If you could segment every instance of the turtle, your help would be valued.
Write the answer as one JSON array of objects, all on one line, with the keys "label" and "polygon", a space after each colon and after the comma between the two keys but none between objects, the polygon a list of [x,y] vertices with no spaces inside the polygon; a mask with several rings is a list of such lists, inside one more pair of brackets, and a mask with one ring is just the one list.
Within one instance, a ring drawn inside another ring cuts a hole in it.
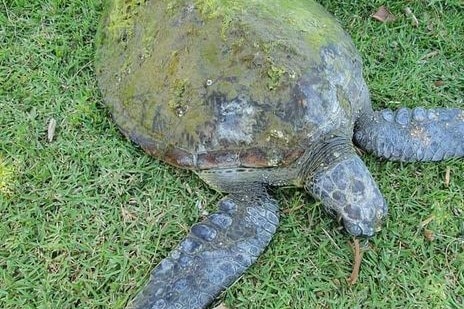
[{"label": "turtle", "polygon": [[361,58],[351,39],[334,17],[316,2],[309,0],[147,0],[131,1],[115,0],[108,2],[97,36],[95,70],[103,100],[122,133],[150,155],[173,166],[192,171],[212,188],[224,194],[217,204],[217,210],[195,225],[177,247],[154,268],[147,284],[129,306],[136,308],[205,308],[255,262],[269,243],[279,224],[279,208],[269,189],[280,186],[300,187],[324,205],[325,209],[341,222],[348,233],[357,237],[371,237],[378,231],[387,214],[387,203],[355,147],[365,150],[380,158],[396,161],[435,161],[464,156],[464,111],[456,108],[408,108],[373,110],[369,91],[363,78]]}]

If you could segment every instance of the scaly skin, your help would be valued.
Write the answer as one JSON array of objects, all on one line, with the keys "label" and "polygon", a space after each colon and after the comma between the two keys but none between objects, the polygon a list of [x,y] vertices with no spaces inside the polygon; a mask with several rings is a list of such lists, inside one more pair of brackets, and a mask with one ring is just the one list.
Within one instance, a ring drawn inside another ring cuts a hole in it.
[{"label": "scaly skin", "polygon": [[306,190],[314,196],[322,201],[325,208],[330,212],[341,218],[347,231],[351,234],[357,236],[373,236],[376,231],[380,228],[380,223],[387,213],[387,204],[367,168],[358,156],[353,154],[345,159],[315,173],[305,185]]},{"label": "scaly skin", "polygon": [[438,161],[450,158],[464,157],[464,111],[459,109],[449,109],[443,108],[427,109],[418,107],[413,109],[402,108],[396,111],[386,110],[374,112],[369,111],[367,115],[360,117],[356,125],[354,140],[360,147],[381,157],[394,161],[410,162],[415,161]]},{"label": "scaly skin", "polygon": [[149,282],[131,305],[132,308],[171,309],[190,309],[205,308],[224,289],[234,282],[254,262],[267,246],[276,230],[278,223],[278,209],[276,201],[272,199],[261,185],[248,185],[242,192],[230,195],[220,201],[218,205],[219,211],[209,216],[206,220],[193,226],[190,233],[170,255],[162,261],[152,272]]}]

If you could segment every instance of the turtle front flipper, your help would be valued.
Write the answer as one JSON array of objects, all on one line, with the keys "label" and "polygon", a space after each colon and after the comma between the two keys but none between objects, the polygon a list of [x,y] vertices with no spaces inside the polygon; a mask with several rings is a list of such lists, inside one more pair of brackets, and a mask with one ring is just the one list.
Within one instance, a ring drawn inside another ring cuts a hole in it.
[{"label": "turtle front flipper", "polygon": [[193,226],[189,234],[170,255],[160,262],[152,272],[148,284],[135,299],[130,307],[135,308],[170,309],[190,309],[205,308],[223,290],[234,282],[254,262],[267,246],[276,230],[278,223],[278,209],[276,201],[269,196],[262,186],[248,186],[244,191],[231,194],[220,201],[218,211],[208,216],[204,221]]},{"label": "turtle front flipper", "polygon": [[396,111],[386,110],[372,112],[370,116],[361,116],[356,124],[354,139],[355,143],[362,148],[378,156],[391,160],[408,162],[417,161],[437,161],[454,157],[464,157],[464,111],[459,109],[448,109],[444,108],[426,109],[420,107],[412,109],[402,108]]}]

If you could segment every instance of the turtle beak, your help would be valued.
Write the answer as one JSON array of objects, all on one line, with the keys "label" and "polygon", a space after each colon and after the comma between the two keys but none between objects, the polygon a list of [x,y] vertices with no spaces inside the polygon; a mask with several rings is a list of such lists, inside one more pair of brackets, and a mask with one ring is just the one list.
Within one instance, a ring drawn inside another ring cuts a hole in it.
[{"label": "turtle beak", "polygon": [[343,222],[345,228],[348,233],[354,236],[367,237],[372,237],[376,233],[381,231],[383,223],[386,213],[385,211],[381,211],[376,214],[375,220],[367,220],[352,222],[348,219],[341,218]]},{"label": "turtle beak", "polygon": [[374,235],[377,230],[370,224],[365,224],[364,222],[358,223],[353,223],[345,221],[344,222],[344,226],[347,232],[352,235],[358,237],[370,237],[374,236]]}]

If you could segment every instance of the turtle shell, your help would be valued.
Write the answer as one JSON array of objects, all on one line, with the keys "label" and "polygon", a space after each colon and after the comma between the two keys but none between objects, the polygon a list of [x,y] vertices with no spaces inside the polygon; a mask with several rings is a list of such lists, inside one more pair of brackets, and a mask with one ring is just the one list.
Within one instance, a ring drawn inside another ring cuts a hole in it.
[{"label": "turtle shell", "polygon": [[316,3],[306,0],[287,0],[251,1],[247,0],[147,1],[112,0],[106,10],[97,41],[96,72],[104,100],[117,124],[126,135],[149,153],[176,166],[192,169],[202,169],[232,167],[264,167],[287,166],[299,158],[312,143],[317,143],[322,136],[336,131],[351,137],[355,113],[359,110],[359,99],[367,93],[361,74],[361,61],[351,41],[332,16]]}]

